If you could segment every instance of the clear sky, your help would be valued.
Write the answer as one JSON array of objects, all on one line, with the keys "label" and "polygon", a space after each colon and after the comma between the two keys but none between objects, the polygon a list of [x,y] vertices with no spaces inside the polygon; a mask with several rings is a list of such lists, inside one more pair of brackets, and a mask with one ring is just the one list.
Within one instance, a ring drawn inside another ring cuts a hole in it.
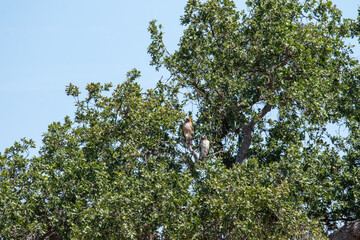
[{"label": "clear sky", "polygon": [[[120,83],[124,80],[127,71],[136,68],[142,72],[141,84],[143,88],[152,87],[161,77],[161,73],[156,72],[149,64],[150,58],[147,53],[147,48],[150,42],[150,36],[147,30],[149,20],[156,19],[164,26],[165,36],[165,41],[169,50],[175,50],[183,29],[178,22],[187,0],[142,0],[132,1],[110,0],[64,0],[60,1],[52,0],[0,0],[0,152],[22,138],[35,139],[37,146],[41,145],[42,133],[46,131],[49,124],[55,121],[62,121],[66,115],[73,116],[74,108],[74,99],[65,95],[65,86],[71,82],[83,89],[86,84],[92,82],[111,82],[115,84]],[[355,18],[360,0],[335,0],[334,2],[344,12],[343,16]],[[240,9],[244,7],[244,0],[234,0]],[[355,52],[355,56],[360,58],[360,54]]]}]

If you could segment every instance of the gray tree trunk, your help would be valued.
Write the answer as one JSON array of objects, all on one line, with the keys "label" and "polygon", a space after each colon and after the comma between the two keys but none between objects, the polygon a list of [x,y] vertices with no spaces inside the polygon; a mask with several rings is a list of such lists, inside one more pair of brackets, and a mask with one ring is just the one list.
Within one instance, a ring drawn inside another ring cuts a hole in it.
[{"label": "gray tree trunk", "polygon": [[357,220],[347,223],[341,228],[330,235],[329,238],[331,240],[360,240],[360,219],[357,219]]}]

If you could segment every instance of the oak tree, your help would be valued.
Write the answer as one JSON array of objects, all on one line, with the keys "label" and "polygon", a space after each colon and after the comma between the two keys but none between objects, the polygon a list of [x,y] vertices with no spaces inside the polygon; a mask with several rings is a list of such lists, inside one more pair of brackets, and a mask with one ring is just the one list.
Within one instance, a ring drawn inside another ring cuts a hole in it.
[{"label": "oak tree", "polygon": [[[79,88],[71,84],[66,88],[66,93],[74,98],[77,109],[73,118],[65,117],[64,121],[51,124],[46,132],[38,156],[28,157],[28,149],[35,146],[32,140],[23,139],[0,155],[0,238],[9,239],[323,239],[343,223],[360,219],[359,202],[360,117],[358,107],[360,102],[359,63],[352,55],[352,47],[346,43],[347,39],[359,36],[359,20],[342,18],[340,10],[328,0],[247,0],[247,10],[239,10],[232,0],[188,0],[181,22],[185,29],[177,50],[169,53],[163,41],[162,26],[152,21],[149,27],[152,41],[148,49],[152,65],[169,73],[168,81],[159,81],[154,89],[143,90],[137,81],[141,73],[135,69],[129,72],[125,81],[118,85],[93,83],[87,85],[85,94],[81,94]],[[194,137],[190,147],[186,146],[182,131],[182,124],[187,116],[194,121]],[[202,136],[206,136],[210,144],[210,151],[198,161],[198,146]],[[186,106],[190,103],[194,107],[191,113]]]}]

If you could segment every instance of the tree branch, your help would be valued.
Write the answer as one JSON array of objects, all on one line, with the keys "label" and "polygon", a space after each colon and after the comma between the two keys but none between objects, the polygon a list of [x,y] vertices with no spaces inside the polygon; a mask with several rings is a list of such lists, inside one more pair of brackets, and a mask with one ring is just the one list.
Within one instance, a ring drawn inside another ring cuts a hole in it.
[{"label": "tree branch", "polygon": [[[236,163],[241,165],[244,160],[249,148],[251,144],[252,137],[252,133],[255,125],[259,119],[263,118],[271,109],[272,108],[270,104],[266,103],[264,107],[255,119],[254,119],[248,124],[244,126],[243,131],[243,141],[241,146],[236,157]],[[268,90],[269,90],[273,89],[274,85],[274,79],[272,73],[275,70],[286,65],[289,61],[291,56],[287,48],[285,46],[285,59],[271,69],[266,71],[267,73],[268,71],[268,79],[267,86]],[[257,95],[255,99],[253,101],[253,105],[261,99],[261,94],[260,89],[257,89]],[[244,107],[245,106],[241,105],[237,107],[240,109]]]},{"label": "tree branch", "polygon": [[186,146],[185,148],[189,150],[190,154],[194,156],[195,160],[195,162],[198,162],[198,157],[195,151],[196,150],[193,150],[191,145],[189,145],[188,149]]},{"label": "tree branch", "polygon": [[[210,154],[203,158],[202,160],[209,158],[217,155],[225,152],[225,149],[223,149],[214,153]],[[196,160],[196,164],[197,163],[200,161]],[[200,160],[201,160],[201,159],[198,159]]]},{"label": "tree branch", "polygon": [[209,158],[213,156],[217,155],[221,153],[224,153],[225,151],[225,149],[223,149],[221,150],[206,156],[206,158]]},{"label": "tree branch", "polygon": [[261,111],[258,116],[254,119],[248,124],[244,126],[243,131],[243,141],[241,146],[236,157],[236,163],[238,164],[242,164],[244,160],[249,148],[251,144],[252,137],[252,133],[255,125],[258,121],[260,119],[264,117],[271,109],[272,108],[270,104],[267,103]]}]

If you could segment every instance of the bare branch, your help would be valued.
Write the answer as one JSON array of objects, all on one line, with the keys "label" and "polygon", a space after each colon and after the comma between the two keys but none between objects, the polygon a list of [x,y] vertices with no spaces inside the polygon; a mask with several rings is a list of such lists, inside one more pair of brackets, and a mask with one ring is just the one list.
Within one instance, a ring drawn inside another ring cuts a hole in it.
[{"label": "bare branch", "polygon": [[219,154],[222,153],[226,152],[225,151],[225,149],[223,149],[219,151],[206,156],[205,158],[209,158]]}]

